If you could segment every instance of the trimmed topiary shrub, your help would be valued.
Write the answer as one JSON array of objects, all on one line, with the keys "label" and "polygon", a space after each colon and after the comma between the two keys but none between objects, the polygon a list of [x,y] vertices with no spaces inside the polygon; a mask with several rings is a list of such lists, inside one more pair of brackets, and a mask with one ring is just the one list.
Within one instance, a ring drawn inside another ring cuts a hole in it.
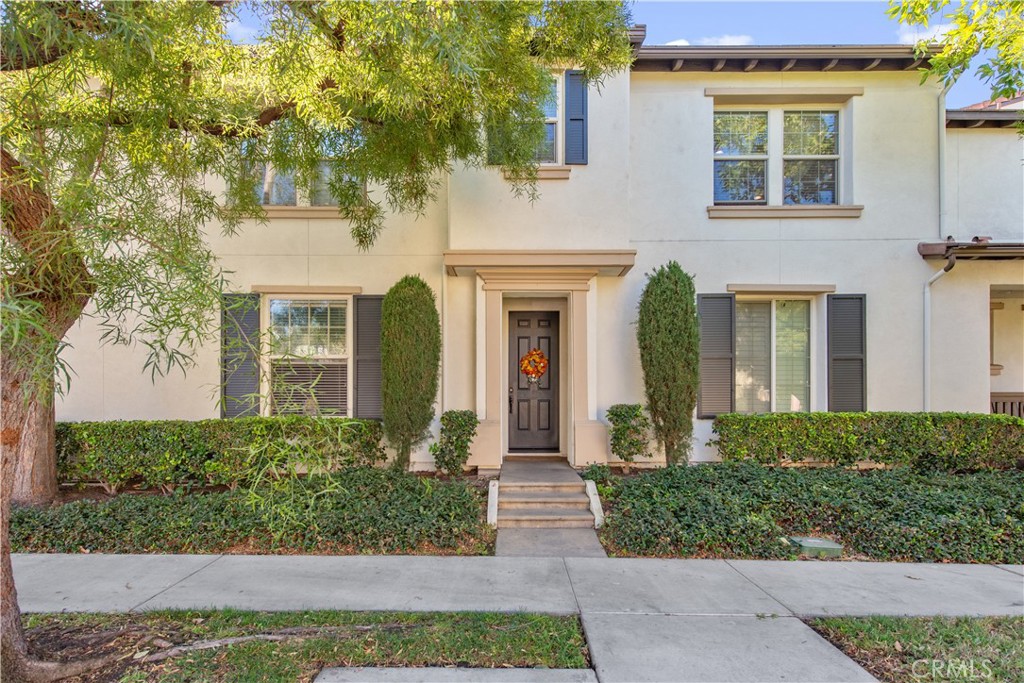
[{"label": "trimmed topiary shrub", "polygon": [[664,449],[668,464],[676,464],[690,453],[693,428],[693,412],[696,404],[699,378],[699,333],[692,277],[684,272],[674,260],[650,274],[639,304],[637,327],[637,337],[648,408],[656,437]]},{"label": "trimmed topiary shrub", "polygon": [[283,416],[189,421],[125,421],[58,423],[55,428],[59,479],[64,483],[97,482],[110,494],[128,487],[159,488],[167,492],[213,485],[246,486],[260,475],[262,466],[255,454],[272,451],[286,454],[291,461],[298,462],[314,458],[333,467],[375,464],[384,461],[383,434],[379,422],[324,417]]},{"label": "trimmed topiary shrub", "polygon": [[441,344],[440,325],[433,291],[419,276],[406,276],[394,285],[383,298],[381,316],[382,411],[385,436],[397,450],[396,468],[407,470],[412,448],[427,436],[427,431],[434,416],[434,402],[437,394]]},{"label": "trimmed topiary shrub", "polygon": [[717,416],[713,424],[714,438],[710,443],[716,446],[723,460],[751,460],[771,465],[808,462],[845,466],[866,462],[895,466],[906,465],[918,470],[952,472],[1024,468],[1024,419],[1005,415],[938,413],[870,412],[866,413],[802,413],[749,415],[730,414]]},{"label": "trimmed topiary shrub", "polygon": [[624,463],[624,471],[629,472],[629,464],[633,462],[639,457],[650,457],[649,446],[651,423],[642,405],[636,404],[614,404],[607,411],[607,418],[610,423],[610,446],[612,454]]},{"label": "trimmed topiary shrub", "polygon": [[440,470],[451,476],[455,476],[462,473],[464,466],[469,459],[471,442],[475,437],[479,421],[474,411],[468,410],[451,410],[443,413],[440,419],[441,427],[438,443],[431,444],[430,451],[434,458],[435,466]]}]

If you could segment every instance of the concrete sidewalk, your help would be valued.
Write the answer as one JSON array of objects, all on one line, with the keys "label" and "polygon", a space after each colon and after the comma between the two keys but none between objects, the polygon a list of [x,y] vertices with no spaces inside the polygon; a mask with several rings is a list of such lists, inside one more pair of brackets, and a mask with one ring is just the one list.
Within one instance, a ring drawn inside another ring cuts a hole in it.
[{"label": "concrete sidewalk", "polygon": [[873,678],[796,618],[831,615],[1024,615],[1024,566],[880,563],[571,558],[340,556],[30,555],[13,557],[20,604],[25,612],[232,608],[255,610],[339,609],[354,610],[534,612],[581,615],[598,681],[869,681]]}]

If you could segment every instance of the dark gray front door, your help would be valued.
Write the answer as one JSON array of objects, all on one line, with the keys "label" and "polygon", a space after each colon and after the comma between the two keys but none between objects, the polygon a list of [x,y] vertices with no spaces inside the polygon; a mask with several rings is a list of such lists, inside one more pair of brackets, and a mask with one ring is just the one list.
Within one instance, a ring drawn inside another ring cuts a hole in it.
[{"label": "dark gray front door", "polygon": [[[559,451],[558,419],[559,415],[558,390],[558,312],[510,312],[509,371],[509,450]],[[520,360],[534,348],[539,348],[549,361],[548,370],[535,382],[530,382],[528,376],[520,371]]]}]

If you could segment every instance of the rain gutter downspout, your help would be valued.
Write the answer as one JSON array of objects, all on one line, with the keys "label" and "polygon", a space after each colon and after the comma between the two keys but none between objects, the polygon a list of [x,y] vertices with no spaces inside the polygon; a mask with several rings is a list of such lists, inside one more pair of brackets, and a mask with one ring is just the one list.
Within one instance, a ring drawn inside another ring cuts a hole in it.
[{"label": "rain gutter downspout", "polygon": [[930,412],[931,406],[931,286],[953,268],[956,262],[955,252],[950,250],[946,264],[943,269],[932,275],[923,288],[924,302],[924,330],[923,353],[923,411]]},{"label": "rain gutter downspout", "polygon": [[946,95],[953,84],[947,84],[940,92],[937,99],[937,115],[938,119],[937,126],[938,135],[937,142],[938,182],[937,188],[938,214],[938,236],[940,240],[945,239],[948,234],[947,230],[946,189],[946,114]]},{"label": "rain gutter downspout", "polygon": [[[937,190],[939,239],[944,239],[947,233],[946,188],[946,113],[945,98],[953,83],[944,86],[937,98],[937,161],[938,167]],[[955,253],[951,251],[948,257],[946,266],[930,278],[924,286],[923,375],[923,411],[928,412],[931,406],[931,286],[955,266]]]}]

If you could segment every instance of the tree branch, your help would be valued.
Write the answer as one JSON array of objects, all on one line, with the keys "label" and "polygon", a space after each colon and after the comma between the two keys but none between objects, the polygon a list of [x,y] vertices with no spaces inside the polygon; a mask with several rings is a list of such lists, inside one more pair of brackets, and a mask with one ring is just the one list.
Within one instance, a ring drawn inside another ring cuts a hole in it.
[{"label": "tree branch", "polygon": [[322,31],[325,36],[333,45],[337,51],[341,52],[345,50],[346,42],[346,24],[343,19],[333,26],[317,12],[314,5],[304,0],[287,2],[289,8],[296,14],[305,18]]}]

